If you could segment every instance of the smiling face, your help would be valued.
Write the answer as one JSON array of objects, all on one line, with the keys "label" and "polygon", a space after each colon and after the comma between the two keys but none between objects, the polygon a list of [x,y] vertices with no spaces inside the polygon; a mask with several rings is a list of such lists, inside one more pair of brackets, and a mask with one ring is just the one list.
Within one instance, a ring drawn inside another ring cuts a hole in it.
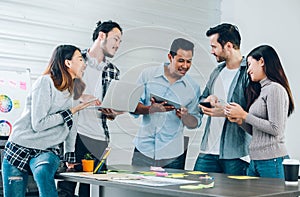
[{"label": "smiling face", "polygon": [[219,34],[214,34],[209,37],[210,41],[211,51],[211,55],[212,53],[216,58],[217,62],[221,62],[226,61],[227,57],[226,59],[226,52],[225,47],[223,48],[221,44],[217,41],[219,37]]},{"label": "smiling face", "polygon": [[193,55],[192,50],[187,50],[180,49],[176,51],[178,52],[177,53],[173,58],[170,53],[169,55],[168,53],[168,57],[170,61],[169,70],[170,73],[173,77],[180,78],[184,76],[190,68],[192,63],[192,59]]},{"label": "smiling face", "polygon": [[120,30],[118,28],[114,28],[109,32],[108,32],[105,38],[101,43],[101,47],[105,56],[110,58],[114,57],[114,56],[118,49],[120,45],[121,41],[122,34]]},{"label": "smiling face", "polygon": [[69,72],[73,79],[76,78],[82,78],[84,71],[86,67],[85,62],[84,64],[83,58],[79,50],[76,50],[73,55],[71,60],[65,60],[65,63],[68,68],[68,72]]},{"label": "smiling face", "polygon": [[254,59],[253,57],[249,56],[247,59],[248,67],[247,72],[250,76],[252,81],[257,82],[258,82],[265,78],[266,76],[264,69],[264,61],[262,57],[258,60]]}]

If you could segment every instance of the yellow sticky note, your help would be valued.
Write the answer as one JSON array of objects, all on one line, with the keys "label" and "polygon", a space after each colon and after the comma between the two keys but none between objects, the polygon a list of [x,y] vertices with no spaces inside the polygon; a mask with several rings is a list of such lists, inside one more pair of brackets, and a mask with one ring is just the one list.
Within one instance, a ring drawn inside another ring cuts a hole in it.
[{"label": "yellow sticky note", "polygon": [[172,174],[171,174],[167,177],[172,178],[183,178],[188,175],[184,175],[183,173],[174,173]]},{"label": "yellow sticky note", "polygon": [[187,172],[187,173],[195,175],[208,174],[206,172],[196,171],[189,171],[191,172]]},{"label": "yellow sticky note", "polygon": [[198,185],[183,185],[179,187],[181,188],[179,189],[188,189],[193,190],[198,189],[202,189],[202,187]]},{"label": "yellow sticky note", "polygon": [[259,177],[247,176],[228,176],[228,178],[241,180],[254,179],[259,179]]},{"label": "yellow sticky note", "polygon": [[151,172],[147,171],[140,171],[140,173],[146,175],[151,176],[155,176],[156,174],[156,172],[153,172],[149,171]]},{"label": "yellow sticky note", "polygon": [[17,109],[18,108],[20,108],[20,101],[18,100],[13,100],[13,107]]}]

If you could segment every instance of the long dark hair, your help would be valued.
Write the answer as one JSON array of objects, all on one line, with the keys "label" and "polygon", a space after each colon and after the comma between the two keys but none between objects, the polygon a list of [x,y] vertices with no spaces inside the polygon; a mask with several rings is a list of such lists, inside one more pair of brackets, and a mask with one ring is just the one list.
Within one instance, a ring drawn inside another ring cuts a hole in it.
[{"label": "long dark hair", "polygon": [[[291,90],[289,84],[288,80],[286,76],[278,55],[274,49],[270,46],[266,45],[262,45],[255,48],[247,55],[247,60],[250,56],[258,61],[262,57],[264,61],[264,71],[268,79],[269,79],[280,84],[284,87],[287,92],[289,99],[289,103],[288,116],[290,116],[294,110],[294,103]],[[259,95],[261,90],[261,85],[257,82],[250,81],[249,85],[246,91],[247,99],[247,110],[249,109],[251,105]]]},{"label": "long dark hair", "polygon": [[54,50],[51,57],[48,65],[46,69],[43,74],[50,74],[56,88],[61,91],[68,89],[71,95],[74,93],[74,99],[78,99],[82,94],[83,90],[85,89],[85,85],[83,81],[80,79],[72,79],[72,77],[69,73],[65,64],[65,60],[71,60],[76,50],[80,51],[81,50],[77,47],[72,45],[58,45]]}]

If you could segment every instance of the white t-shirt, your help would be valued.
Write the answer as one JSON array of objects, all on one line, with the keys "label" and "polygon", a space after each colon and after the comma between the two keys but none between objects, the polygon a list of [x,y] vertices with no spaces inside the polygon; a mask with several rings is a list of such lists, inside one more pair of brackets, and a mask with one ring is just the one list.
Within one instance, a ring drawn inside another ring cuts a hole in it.
[{"label": "white t-shirt", "polygon": [[[83,135],[97,140],[101,140],[105,141],[105,136],[102,125],[101,114],[97,109],[86,108],[78,112],[79,113],[78,120],[78,133]],[[87,52],[87,59],[88,59],[86,63],[87,65],[86,69],[84,73],[83,80],[86,84],[86,88],[83,94],[88,94],[93,95],[98,98],[99,98],[100,102],[102,99],[102,93],[103,89],[102,84],[102,75],[103,69],[106,65],[107,63],[102,61],[99,65],[95,58],[90,58]]]},{"label": "white t-shirt", "polygon": [[[210,131],[208,135],[208,143],[206,149],[203,153],[208,154],[210,154],[219,155],[220,151],[220,142],[223,126],[225,121],[225,117],[211,117]],[[216,80],[214,85],[213,88],[213,94],[217,96],[219,100],[227,101],[227,96],[232,82],[239,68],[235,69],[228,69],[226,66],[220,73]]]}]

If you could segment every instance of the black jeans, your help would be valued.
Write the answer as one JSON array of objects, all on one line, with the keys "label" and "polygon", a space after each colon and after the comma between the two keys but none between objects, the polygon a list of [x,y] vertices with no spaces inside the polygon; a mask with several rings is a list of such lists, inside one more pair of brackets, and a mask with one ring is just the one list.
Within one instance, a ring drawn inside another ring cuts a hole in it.
[{"label": "black jeans", "polygon": [[146,166],[144,167],[153,166],[157,166],[165,168],[182,169],[184,169],[185,165],[186,153],[186,149],[185,152],[183,154],[176,158],[164,159],[159,160],[155,160],[151,158],[146,156],[139,151],[135,148],[134,151],[132,159],[132,165],[139,166]]},{"label": "black jeans", "polygon": [[[105,149],[108,145],[109,144],[105,141],[96,140],[79,134],[77,134],[76,142],[75,147],[76,163],[81,163],[81,161],[86,153],[92,153],[92,155],[96,158],[95,161],[95,165],[99,162],[98,158],[100,158]],[[74,197],[74,195],[77,183],[76,182],[64,181],[59,181],[57,185],[57,189],[58,191],[59,197]],[[80,183],[79,188],[79,197],[89,197],[90,195],[90,185],[88,184]],[[82,171],[82,168],[80,164],[79,166],[75,168],[79,171]],[[105,166],[102,168],[106,168],[106,164]]]}]

